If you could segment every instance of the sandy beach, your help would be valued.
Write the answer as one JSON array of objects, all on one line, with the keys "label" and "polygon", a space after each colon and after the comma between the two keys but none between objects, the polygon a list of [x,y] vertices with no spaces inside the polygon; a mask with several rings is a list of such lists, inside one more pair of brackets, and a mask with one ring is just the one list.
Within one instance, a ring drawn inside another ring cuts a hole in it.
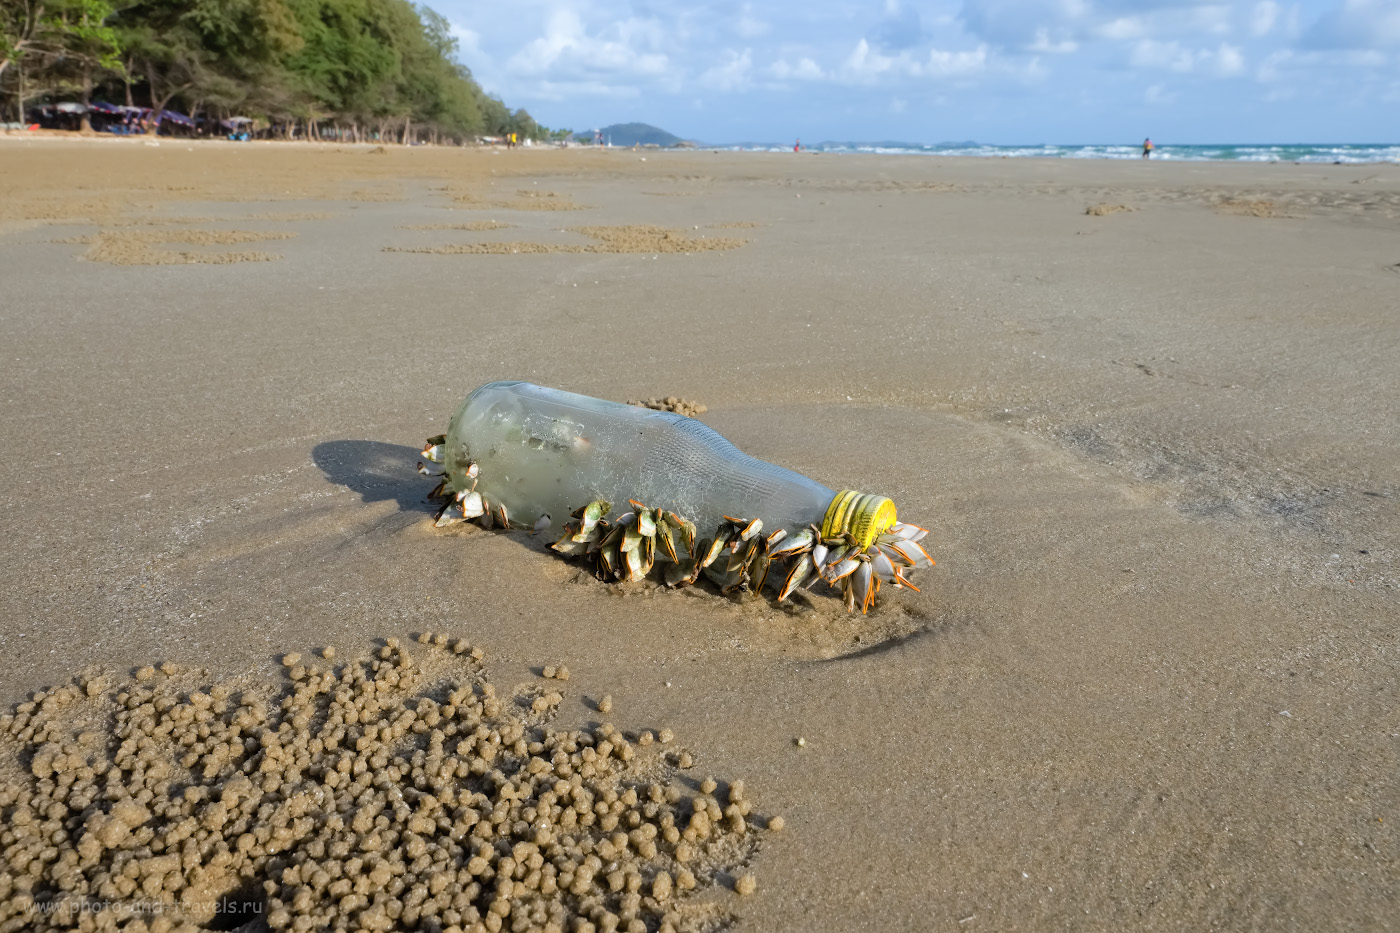
[{"label": "sandy beach", "polygon": [[[332,644],[347,658],[429,630],[471,640],[501,692],[530,692],[543,665],[568,665],[558,726],[597,723],[603,694],[623,734],[670,728],[693,761],[675,780],[742,779],[759,817],[783,816],[784,831],[755,833],[703,892],[713,922],[740,930],[1382,930],[1397,926],[1400,878],[1400,166],[1142,162],[656,151],[544,151],[0,138],[0,497],[0,646],[6,708],[95,664],[119,680],[167,660],[221,677],[283,684],[282,655]],[[862,617],[819,588],[795,603],[595,582],[526,532],[434,527],[417,453],[474,386],[514,378],[617,400],[673,395],[705,403],[702,419],[746,451],[831,485],[886,494],[918,525],[937,564]],[[729,890],[739,871],[758,880],[748,897]]]}]

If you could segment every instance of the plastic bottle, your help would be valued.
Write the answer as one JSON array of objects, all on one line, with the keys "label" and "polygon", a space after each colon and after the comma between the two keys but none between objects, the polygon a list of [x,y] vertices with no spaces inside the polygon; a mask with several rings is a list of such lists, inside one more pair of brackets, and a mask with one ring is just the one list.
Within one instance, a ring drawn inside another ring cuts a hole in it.
[{"label": "plastic bottle", "polygon": [[[626,405],[523,382],[505,381],[486,384],[473,391],[453,416],[446,434],[429,440],[424,455],[445,467],[440,491],[450,498],[439,522],[483,517],[487,522],[559,529],[573,512],[599,499],[617,505],[634,499],[650,510],[661,509],[692,522],[702,535],[736,518],[748,523],[758,518],[767,534],[766,544],[777,545],[782,531],[805,534],[819,557],[827,552],[820,541],[844,540],[850,560],[870,549],[863,561],[878,560],[877,542],[922,538],[924,530],[898,524],[894,505],[887,497],[831,489],[800,474],[747,455],[702,422],[678,414]],[[919,566],[923,561],[914,555],[903,566]],[[823,573],[819,559],[809,569]],[[819,533],[798,531],[813,525]]]}]

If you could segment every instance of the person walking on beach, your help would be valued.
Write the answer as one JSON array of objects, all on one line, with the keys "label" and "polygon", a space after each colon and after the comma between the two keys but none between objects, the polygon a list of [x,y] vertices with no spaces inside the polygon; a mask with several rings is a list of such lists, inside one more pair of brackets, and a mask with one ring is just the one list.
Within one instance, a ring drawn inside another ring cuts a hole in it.
[{"label": "person walking on beach", "polygon": [[795,143],[793,150],[795,152],[801,152],[800,137]]},{"label": "person walking on beach", "polygon": [[1146,138],[1144,141],[1143,146],[1142,159],[1149,159],[1154,146],[1150,138]]}]

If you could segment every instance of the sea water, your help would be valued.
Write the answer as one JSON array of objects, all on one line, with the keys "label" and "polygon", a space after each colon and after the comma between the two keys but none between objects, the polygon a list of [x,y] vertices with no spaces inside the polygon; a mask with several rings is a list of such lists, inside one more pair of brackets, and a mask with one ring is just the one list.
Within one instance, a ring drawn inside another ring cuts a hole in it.
[{"label": "sea water", "polygon": [[[1151,159],[1173,161],[1217,161],[1331,163],[1352,164],[1387,162],[1400,162],[1400,144],[1191,144],[1155,143]],[[1060,145],[1056,144],[1012,145],[985,145],[974,143],[921,144],[896,142],[880,143],[823,142],[803,147],[810,151],[833,153],[1031,158],[1102,159],[1141,159],[1142,143]],[[743,143],[730,146],[709,147],[723,151],[792,151],[792,145]]]}]

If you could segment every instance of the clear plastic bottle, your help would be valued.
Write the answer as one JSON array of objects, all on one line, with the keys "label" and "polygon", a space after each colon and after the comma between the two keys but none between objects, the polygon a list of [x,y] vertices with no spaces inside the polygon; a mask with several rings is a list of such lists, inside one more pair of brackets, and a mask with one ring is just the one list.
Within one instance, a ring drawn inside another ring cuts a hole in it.
[{"label": "clear plastic bottle", "polygon": [[726,515],[761,519],[768,530],[820,524],[838,493],[804,476],[745,454],[706,424],[682,415],[632,406],[521,382],[502,381],[485,385],[471,392],[452,419],[443,452],[447,477],[462,475],[471,463],[477,464],[477,488],[490,503],[504,505],[512,522],[531,524],[546,514],[559,526],[574,509],[600,498],[617,504],[632,499],[685,516],[702,529],[713,529]]}]

